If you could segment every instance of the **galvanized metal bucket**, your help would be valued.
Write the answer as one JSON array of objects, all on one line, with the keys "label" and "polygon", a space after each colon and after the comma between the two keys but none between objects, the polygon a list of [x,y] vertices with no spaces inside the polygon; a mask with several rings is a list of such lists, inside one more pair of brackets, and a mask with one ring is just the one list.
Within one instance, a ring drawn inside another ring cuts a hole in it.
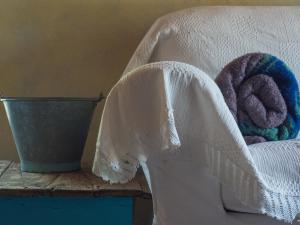
[{"label": "galvanized metal bucket", "polygon": [[4,104],[9,123],[17,149],[20,161],[22,171],[31,172],[59,172],[79,170],[82,155],[88,132],[94,109],[98,102],[102,100],[103,96],[101,95],[96,98],[75,98],[57,97],[53,98],[39,97],[1,97],[1,100]]}]

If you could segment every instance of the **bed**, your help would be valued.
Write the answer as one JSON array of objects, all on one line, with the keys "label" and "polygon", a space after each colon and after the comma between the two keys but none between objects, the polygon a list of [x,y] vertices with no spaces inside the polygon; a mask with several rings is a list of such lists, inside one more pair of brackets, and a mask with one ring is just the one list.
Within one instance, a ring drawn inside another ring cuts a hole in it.
[{"label": "bed", "polygon": [[300,211],[300,147],[297,139],[285,141],[269,142],[247,146],[225,104],[222,96],[213,80],[225,65],[233,59],[249,52],[265,52],[278,56],[286,62],[300,79],[299,55],[300,39],[300,7],[266,7],[219,6],[192,8],[169,14],[157,20],[141,42],[127,66],[121,79],[113,88],[108,96],[101,122],[93,170],[95,174],[113,182],[126,182],[134,177],[138,165],[142,166],[153,196],[154,214],[154,225],[235,224],[276,224],[297,223],[297,216]]}]

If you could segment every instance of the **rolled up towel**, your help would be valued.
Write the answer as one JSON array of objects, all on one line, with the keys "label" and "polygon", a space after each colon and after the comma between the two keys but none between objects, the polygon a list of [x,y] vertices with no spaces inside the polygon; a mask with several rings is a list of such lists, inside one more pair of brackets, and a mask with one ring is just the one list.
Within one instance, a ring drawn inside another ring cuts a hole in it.
[{"label": "rolled up towel", "polygon": [[216,77],[216,82],[220,89],[230,110],[238,124],[247,144],[250,144],[267,141],[273,141],[291,139],[297,136],[300,126],[300,102],[298,85],[295,76],[284,62],[274,56],[263,53],[251,53],[242,56],[234,60],[224,67],[220,74]]}]

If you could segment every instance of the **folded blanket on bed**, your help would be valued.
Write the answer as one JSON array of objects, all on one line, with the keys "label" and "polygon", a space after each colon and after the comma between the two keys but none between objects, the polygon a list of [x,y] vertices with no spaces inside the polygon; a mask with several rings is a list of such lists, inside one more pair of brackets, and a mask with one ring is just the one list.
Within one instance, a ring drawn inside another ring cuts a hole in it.
[{"label": "folded blanket on bed", "polygon": [[295,76],[284,62],[274,56],[263,53],[251,53],[242,56],[234,60],[223,69],[215,80],[224,96],[226,102],[230,110],[237,122],[247,144],[251,144],[260,142],[269,141],[285,140],[294,138],[297,136],[300,126],[300,112],[299,89]]}]

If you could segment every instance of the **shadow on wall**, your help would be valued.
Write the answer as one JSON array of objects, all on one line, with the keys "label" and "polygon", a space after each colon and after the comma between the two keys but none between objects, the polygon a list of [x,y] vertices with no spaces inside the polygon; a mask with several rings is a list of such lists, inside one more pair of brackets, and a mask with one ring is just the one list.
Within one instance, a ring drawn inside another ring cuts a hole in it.
[{"label": "shadow on wall", "polygon": [[152,204],[152,200],[150,199],[142,199],[138,198],[135,202],[134,222],[134,225],[151,225],[153,221],[153,215]]},{"label": "shadow on wall", "polygon": [[[2,0],[0,11],[1,18],[0,23],[0,72],[1,76],[0,91],[8,96],[96,96],[101,91],[107,94],[111,88],[117,81],[138,44],[155,19],[169,12],[198,5],[217,4],[262,4],[260,0],[235,1],[231,0],[141,0],[47,0],[41,1],[29,0],[25,1],[19,0]],[[0,115],[0,159],[17,159],[15,147],[3,108],[1,106]],[[92,161],[94,149],[103,103],[101,103],[95,113],[83,160],[88,162]],[[275,0],[271,1],[264,1],[264,4],[297,4],[297,0],[283,1]]]}]

